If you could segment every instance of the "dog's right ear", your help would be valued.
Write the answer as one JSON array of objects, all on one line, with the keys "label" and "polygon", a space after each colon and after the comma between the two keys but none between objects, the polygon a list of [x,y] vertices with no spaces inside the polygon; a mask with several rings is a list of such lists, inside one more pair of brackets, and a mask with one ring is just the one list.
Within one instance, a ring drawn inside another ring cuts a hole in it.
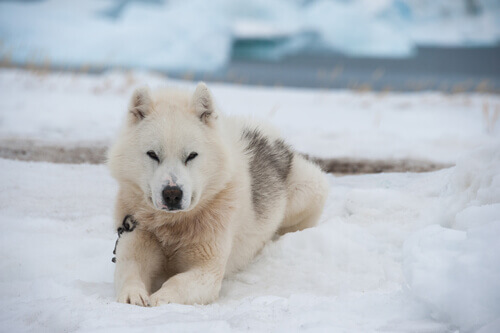
[{"label": "dog's right ear", "polygon": [[215,110],[214,105],[211,94],[208,88],[204,82],[199,82],[192,97],[191,104],[194,109],[194,111],[197,116],[203,123],[207,124],[211,124],[217,117]]},{"label": "dog's right ear", "polygon": [[134,92],[131,99],[129,106],[129,117],[133,123],[137,123],[146,117],[152,110],[153,104],[149,88],[147,87],[143,87],[141,88],[137,88]]}]

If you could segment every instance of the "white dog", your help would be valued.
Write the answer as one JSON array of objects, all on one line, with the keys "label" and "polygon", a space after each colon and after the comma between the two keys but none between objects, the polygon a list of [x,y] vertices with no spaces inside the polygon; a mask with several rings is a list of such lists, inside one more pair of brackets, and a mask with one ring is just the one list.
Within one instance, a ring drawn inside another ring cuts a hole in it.
[{"label": "white dog", "polygon": [[314,226],[320,217],[328,191],[326,177],[319,168],[296,153],[269,127],[217,114],[211,95],[205,84],[199,83],[194,94],[176,90],[163,90],[152,93],[146,88],[136,90],[132,97],[126,122],[117,140],[110,150],[108,164],[113,176],[120,183],[116,206],[116,226],[121,236],[116,248],[115,287],[119,302],[148,306],[155,306],[168,303],[205,304],[217,299],[224,276],[244,267],[274,235]]}]

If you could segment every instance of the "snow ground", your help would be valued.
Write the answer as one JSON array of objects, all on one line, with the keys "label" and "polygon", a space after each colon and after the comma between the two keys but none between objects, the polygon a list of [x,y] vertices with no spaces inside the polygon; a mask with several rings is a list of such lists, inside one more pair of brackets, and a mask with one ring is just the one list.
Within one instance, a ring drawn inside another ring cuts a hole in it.
[{"label": "snow ground", "polygon": [[111,221],[111,214],[115,185],[104,166],[51,164],[0,160],[0,221],[2,228],[0,235],[0,326],[3,331],[143,331],[202,331],[206,332],[243,331],[312,331],[367,332],[378,331],[401,332],[470,332],[490,324],[483,332],[493,332],[500,327],[500,161],[500,146],[495,146],[462,159],[456,167],[426,174],[387,174],[341,177],[330,176],[331,193],[319,227],[287,235],[269,243],[248,268],[224,281],[220,299],[213,304],[205,306],[168,305],[157,308],[145,308],[115,303],[112,286],[113,266],[111,260],[115,237]]},{"label": "snow ground", "polygon": [[[299,151],[322,157],[381,158],[414,158],[454,164],[459,156],[473,149],[500,141],[500,99],[499,95],[475,94],[446,95],[434,92],[414,93],[382,93],[253,87],[213,83],[208,83],[221,110],[227,114],[254,116],[274,123],[290,143]],[[147,84],[152,88],[168,86],[194,89],[194,84],[181,81],[169,80],[159,75],[137,72],[130,73],[112,72],[101,75],[62,73],[44,73],[13,69],[0,69],[0,139],[26,139],[62,145],[69,145],[81,143],[103,145],[111,141],[125,115],[128,101],[135,87]]]},{"label": "snow ground", "polygon": [[[252,114],[266,118],[277,125],[300,151],[326,156],[425,158],[456,163],[454,167],[431,173],[406,173],[335,177],[330,175],[331,192],[319,227],[287,235],[269,243],[247,268],[224,281],[220,299],[213,304],[205,306],[168,305],[157,308],[143,308],[115,303],[112,283],[114,266],[111,261],[115,238],[111,217],[116,185],[103,165],[71,165],[0,160],[0,325],[1,331],[166,331],[219,332],[230,331],[447,332],[496,332],[500,330],[500,151],[498,127],[486,130],[487,122],[482,110],[485,102],[493,109],[499,101],[497,96],[472,94],[447,96],[433,93],[405,94],[383,94],[241,87],[215,84],[212,91],[224,111],[236,114]],[[58,144],[109,141],[123,117],[128,97],[134,85],[148,82],[152,87],[164,85],[193,86],[184,82],[167,81],[155,75],[110,73],[103,76],[75,74],[40,74],[19,70],[0,70],[0,139],[30,139]]]}]

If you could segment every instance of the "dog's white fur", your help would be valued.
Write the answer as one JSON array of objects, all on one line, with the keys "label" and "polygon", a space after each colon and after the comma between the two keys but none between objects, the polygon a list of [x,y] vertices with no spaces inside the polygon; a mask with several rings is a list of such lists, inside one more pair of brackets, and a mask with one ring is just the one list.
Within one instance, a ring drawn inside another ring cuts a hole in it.
[{"label": "dog's white fur", "polygon": [[[152,92],[145,88],[136,90],[131,101],[125,125],[109,153],[108,165],[119,186],[115,213],[116,227],[120,226],[124,217],[131,214],[139,225],[133,232],[123,233],[116,250],[115,288],[119,302],[155,306],[168,303],[201,304],[212,302],[218,297],[223,277],[244,267],[273,235],[307,228],[316,224],[322,211],[328,190],[326,178],[319,168],[293,151],[288,175],[282,187],[275,178],[264,182],[272,191],[273,199],[263,212],[256,213],[254,196],[258,196],[250,166],[252,155],[242,135],[245,129],[258,130],[268,143],[279,139],[275,130],[262,124],[257,124],[234,117],[226,117],[216,113],[211,94],[204,83],[199,83],[194,94],[168,89]],[[179,211],[171,212],[162,201],[162,190],[168,185],[180,185],[184,193]],[[157,152],[159,163],[148,156],[148,151]],[[186,158],[193,151],[199,155],[186,163]]]}]

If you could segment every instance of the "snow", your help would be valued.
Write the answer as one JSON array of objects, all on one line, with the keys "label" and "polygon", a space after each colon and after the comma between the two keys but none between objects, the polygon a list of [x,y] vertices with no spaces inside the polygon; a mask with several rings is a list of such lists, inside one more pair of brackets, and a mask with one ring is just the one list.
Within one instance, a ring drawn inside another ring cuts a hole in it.
[{"label": "snow", "polygon": [[487,322],[500,319],[500,244],[497,239],[500,233],[500,146],[478,152],[460,161],[451,176],[445,194],[448,198],[443,201],[447,210],[441,225],[431,225],[417,232],[406,241],[404,247],[404,263],[403,268],[410,291],[417,298],[428,304],[436,317],[453,322],[464,331],[470,331],[478,328]]},{"label": "snow", "polygon": [[[112,284],[113,274],[112,253],[115,237],[111,220],[113,198],[116,187],[104,166],[66,165],[0,160],[2,192],[0,198],[1,233],[0,238],[0,282],[1,328],[10,331],[46,330],[51,331],[136,331],[146,327],[156,332],[169,329],[191,331],[275,330],[284,331],[300,329],[316,331],[336,330],[365,332],[377,330],[430,332],[452,330],[471,331],[500,319],[500,249],[497,241],[500,236],[500,185],[500,147],[496,146],[464,159],[455,167],[427,174],[388,174],[340,177],[329,176],[332,191],[319,227],[286,235],[268,244],[249,267],[224,281],[220,299],[209,306],[168,305],[157,308],[143,308],[115,303]],[[453,228],[455,217],[461,216],[461,229]],[[477,209],[476,214],[465,214],[472,206]]]},{"label": "snow", "polygon": [[426,0],[288,1],[284,0],[264,1],[223,0],[209,1],[129,1],[95,0],[75,3],[61,0],[47,0],[32,2],[0,1],[0,54],[14,63],[32,63],[79,67],[91,65],[95,67],[107,66],[182,71],[207,71],[219,69],[229,61],[235,41],[252,39],[277,42],[267,52],[257,51],[260,57],[273,58],[307,49],[330,49],[357,56],[410,56],[416,45],[461,46],[496,45],[500,36],[500,7],[496,0],[474,1],[480,7],[475,16],[468,11],[464,1]]},{"label": "snow", "polygon": [[[500,146],[498,126],[486,126],[483,109],[485,103],[492,108],[499,103],[498,96],[477,94],[443,95],[434,93],[384,94],[250,87],[209,84],[219,105],[230,114],[250,114],[268,119],[280,128],[288,140],[305,152],[326,156],[427,158],[431,160],[455,163],[453,167],[430,173],[393,173],[341,177],[329,175],[330,193],[319,226],[270,241],[247,268],[224,280],[219,300],[209,305],[167,305],[155,308],[146,308],[116,303],[113,288],[114,265],[111,260],[117,233],[113,230],[112,215],[116,185],[103,165],[78,165],[0,160],[0,324],[4,331],[63,331],[96,332],[149,331],[228,332],[237,331],[444,332],[498,332],[500,327]],[[134,86],[147,82],[153,87],[166,85],[193,87],[191,83],[169,80],[153,74],[112,72],[99,76],[80,74],[41,73],[18,70],[0,70],[0,140],[14,139],[57,144],[107,143],[112,137],[124,115],[128,97]]]},{"label": "snow", "polygon": [[[494,113],[500,104],[499,95],[475,94],[447,95],[433,92],[413,93],[364,93],[348,91],[287,89],[278,87],[273,89],[212,83],[207,83],[223,113],[237,115],[250,115],[267,120],[276,125],[289,142],[299,151],[322,157],[385,158],[414,158],[449,163],[453,163],[463,154],[475,148],[500,141],[500,127],[494,123]],[[80,143],[104,145],[112,140],[126,112],[127,104],[134,88],[146,84],[153,88],[169,86],[194,89],[194,83],[170,80],[162,76],[144,72],[110,72],[100,75],[61,73],[43,73],[3,68],[0,72],[0,140],[15,139],[42,141],[59,145]]]}]

